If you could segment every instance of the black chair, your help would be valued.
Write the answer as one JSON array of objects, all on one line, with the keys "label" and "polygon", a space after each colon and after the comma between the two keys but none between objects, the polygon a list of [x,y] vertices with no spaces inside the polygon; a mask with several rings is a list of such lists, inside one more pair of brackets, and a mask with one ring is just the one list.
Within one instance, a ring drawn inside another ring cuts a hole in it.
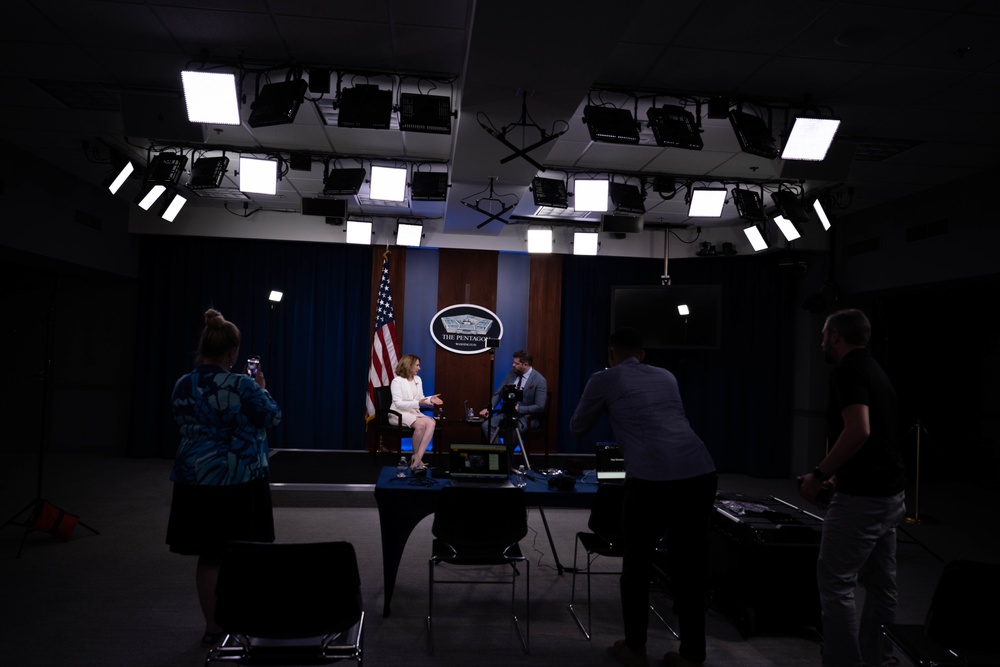
[{"label": "black chair", "polygon": [[914,664],[920,667],[971,667],[1000,665],[1000,651],[992,634],[1000,624],[997,600],[1000,595],[1000,564],[958,560],[946,565],[936,586],[924,624],[892,624],[883,626],[883,634]]},{"label": "black chair", "polygon": [[528,448],[528,443],[534,440],[542,440],[544,448],[544,465],[548,468],[549,454],[548,431],[548,423],[549,411],[552,401],[552,393],[550,390],[546,395],[543,411],[532,416],[528,422],[528,426],[523,435],[524,446]]},{"label": "black chair", "polygon": [[[624,486],[620,484],[599,484],[588,522],[589,532],[583,531],[577,533],[572,571],[571,598],[568,609],[587,640],[592,639],[592,595],[591,576],[620,575],[621,571],[594,570],[593,566],[597,558],[623,558],[622,517],[624,494]],[[586,575],[587,585],[587,622],[585,627],[575,608],[576,579],[578,574]],[[654,614],[676,638],[678,634],[654,606],[650,604],[650,609]],[[580,547],[585,551],[586,567],[578,567],[578,559]],[[660,571],[656,570],[658,576],[663,576]],[[659,548],[666,548],[662,542]]]},{"label": "black chair", "polygon": [[[510,567],[511,603],[511,615],[525,654],[529,652],[530,628],[530,589],[529,560],[521,553],[518,542],[527,534],[527,520],[524,493],[520,488],[495,488],[450,486],[442,489],[434,517],[432,528],[434,538],[429,566],[429,593],[427,623],[427,652],[433,655],[433,617],[435,584],[507,584],[506,579],[472,580],[439,579],[434,576],[438,565],[472,566],[497,565]],[[525,594],[524,616],[525,628],[522,634],[516,606],[516,580],[520,574],[518,563],[524,564]]]},{"label": "black chair", "polygon": [[216,621],[227,633],[220,645],[209,652],[205,664],[228,662],[244,665],[321,665],[351,658],[361,665],[364,616],[355,548],[348,542],[285,544],[234,542],[227,546],[222,560],[217,587]]}]

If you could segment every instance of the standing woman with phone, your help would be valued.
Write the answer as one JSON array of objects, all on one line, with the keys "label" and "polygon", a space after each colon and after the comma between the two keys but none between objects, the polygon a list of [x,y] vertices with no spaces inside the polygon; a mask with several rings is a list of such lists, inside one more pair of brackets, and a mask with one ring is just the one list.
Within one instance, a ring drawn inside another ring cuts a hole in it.
[{"label": "standing woman with phone", "polygon": [[199,338],[195,368],[176,381],[171,401],[172,414],[180,427],[180,440],[171,476],[174,486],[166,540],[172,552],[197,556],[196,585],[205,623],[202,645],[215,645],[222,637],[223,631],[215,622],[215,590],[223,548],[231,540],[271,542],[274,537],[266,429],[280,423],[281,410],[267,391],[264,373],[258,368],[254,376],[231,371],[239,357],[240,330],[217,310],[209,309],[204,313],[205,325]]}]

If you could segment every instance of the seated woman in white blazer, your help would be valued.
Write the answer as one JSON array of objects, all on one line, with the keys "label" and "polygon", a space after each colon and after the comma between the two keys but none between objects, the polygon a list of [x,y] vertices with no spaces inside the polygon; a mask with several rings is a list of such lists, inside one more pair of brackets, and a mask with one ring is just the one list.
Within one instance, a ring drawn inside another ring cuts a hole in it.
[{"label": "seated woman in white blazer", "polygon": [[437,394],[427,397],[423,394],[421,379],[417,374],[420,369],[420,358],[406,353],[398,362],[395,369],[396,377],[391,381],[392,409],[402,414],[400,419],[390,413],[389,419],[395,426],[401,418],[403,425],[415,429],[412,438],[413,450],[410,465],[413,469],[425,467],[422,457],[432,438],[436,423],[434,419],[420,412],[420,405],[435,406],[444,404]]}]

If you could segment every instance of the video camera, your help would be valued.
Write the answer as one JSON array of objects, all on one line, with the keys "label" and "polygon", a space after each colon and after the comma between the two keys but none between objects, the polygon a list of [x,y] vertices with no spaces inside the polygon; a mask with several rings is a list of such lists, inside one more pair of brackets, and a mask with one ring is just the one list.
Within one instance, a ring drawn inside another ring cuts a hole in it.
[{"label": "video camera", "polygon": [[501,402],[501,410],[505,416],[513,417],[516,413],[516,405],[523,400],[523,390],[518,388],[515,385],[509,384],[502,386],[499,393]]}]

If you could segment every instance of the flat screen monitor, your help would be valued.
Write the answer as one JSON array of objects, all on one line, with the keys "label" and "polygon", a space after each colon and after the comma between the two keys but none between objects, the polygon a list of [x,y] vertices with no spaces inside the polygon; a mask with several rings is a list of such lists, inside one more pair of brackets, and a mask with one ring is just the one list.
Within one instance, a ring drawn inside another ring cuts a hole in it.
[{"label": "flat screen monitor", "polygon": [[[645,348],[650,350],[685,349],[716,349],[720,348],[721,285],[670,285],[666,286],[616,286],[612,288],[612,310],[611,317],[612,331],[626,327],[634,328],[642,334]],[[680,313],[679,306],[687,306],[687,315]]]},{"label": "flat screen monitor", "polygon": [[503,482],[507,480],[509,473],[507,450],[504,445],[484,444],[452,444],[449,453],[449,477],[455,480],[496,481]]}]

